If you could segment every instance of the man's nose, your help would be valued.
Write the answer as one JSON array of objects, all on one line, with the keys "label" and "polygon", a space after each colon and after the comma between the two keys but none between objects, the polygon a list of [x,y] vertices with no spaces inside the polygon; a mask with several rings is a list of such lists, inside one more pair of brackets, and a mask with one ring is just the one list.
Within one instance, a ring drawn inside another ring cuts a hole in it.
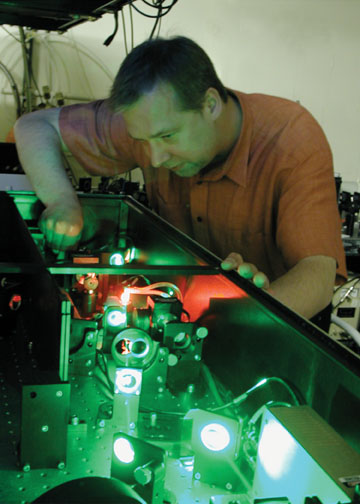
[{"label": "man's nose", "polygon": [[159,145],[151,144],[150,146],[151,156],[151,160],[152,166],[157,168],[164,165],[170,158],[170,154],[160,146]]}]

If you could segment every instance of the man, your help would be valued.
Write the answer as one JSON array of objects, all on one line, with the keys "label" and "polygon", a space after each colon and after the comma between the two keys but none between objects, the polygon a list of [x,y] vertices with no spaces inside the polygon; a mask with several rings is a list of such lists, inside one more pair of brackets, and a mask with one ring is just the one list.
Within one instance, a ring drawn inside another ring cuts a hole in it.
[{"label": "man", "polygon": [[64,171],[61,150],[69,149],[90,174],[113,175],[140,166],[143,171],[150,205],[162,216],[224,259],[222,266],[225,270],[236,268],[242,276],[253,279],[255,285],[267,289],[279,300],[305,317],[311,318],[330,304],[336,273],[339,280],[346,278],[345,259],[341,241],[340,224],[336,201],[331,152],[320,126],[303,107],[288,100],[257,94],[246,94],[226,89],[220,81],[206,52],[185,36],[144,42],[130,53],[121,65],[108,100],[38,112],[22,117],[16,124],[15,132],[20,160],[39,197],[46,206],[40,225],[49,243],[56,249],[67,248],[79,241],[83,224],[82,212],[76,195]]}]

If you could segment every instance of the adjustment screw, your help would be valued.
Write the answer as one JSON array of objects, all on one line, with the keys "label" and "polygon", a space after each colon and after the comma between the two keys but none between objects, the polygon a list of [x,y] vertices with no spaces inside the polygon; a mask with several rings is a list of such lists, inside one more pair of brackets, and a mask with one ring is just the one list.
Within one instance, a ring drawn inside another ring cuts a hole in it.
[{"label": "adjustment screw", "polygon": [[208,329],[205,327],[199,327],[196,332],[196,336],[201,339],[204,339],[208,334]]}]

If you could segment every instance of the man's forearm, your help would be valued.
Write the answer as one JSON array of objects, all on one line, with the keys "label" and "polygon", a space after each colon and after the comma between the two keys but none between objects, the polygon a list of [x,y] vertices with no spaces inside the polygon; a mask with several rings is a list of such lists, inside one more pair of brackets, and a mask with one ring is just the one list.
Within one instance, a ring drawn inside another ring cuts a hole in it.
[{"label": "man's forearm", "polygon": [[15,125],[15,135],[17,148],[21,164],[39,198],[46,206],[66,200],[71,201],[76,204],[77,199],[76,194],[67,175],[65,170],[62,152],[62,144],[60,134],[58,130],[58,109],[42,111],[22,116]]},{"label": "man's forearm", "polygon": [[311,318],[322,310],[331,302],[336,273],[336,263],[335,259],[325,256],[311,256],[300,261],[295,266],[284,275],[270,284],[270,291],[275,298],[298,313],[306,318]]}]

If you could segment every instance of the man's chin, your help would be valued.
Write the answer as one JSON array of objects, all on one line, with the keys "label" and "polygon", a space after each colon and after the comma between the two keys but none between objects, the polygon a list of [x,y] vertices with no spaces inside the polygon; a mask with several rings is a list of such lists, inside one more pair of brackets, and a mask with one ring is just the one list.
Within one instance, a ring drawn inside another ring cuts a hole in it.
[{"label": "man's chin", "polygon": [[191,177],[197,174],[201,170],[201,166],[193,164],[187,163],[183,163],[185,164],[180,164],[176,167],[175,167],[171,170],[177,175],[181,177]]}]

